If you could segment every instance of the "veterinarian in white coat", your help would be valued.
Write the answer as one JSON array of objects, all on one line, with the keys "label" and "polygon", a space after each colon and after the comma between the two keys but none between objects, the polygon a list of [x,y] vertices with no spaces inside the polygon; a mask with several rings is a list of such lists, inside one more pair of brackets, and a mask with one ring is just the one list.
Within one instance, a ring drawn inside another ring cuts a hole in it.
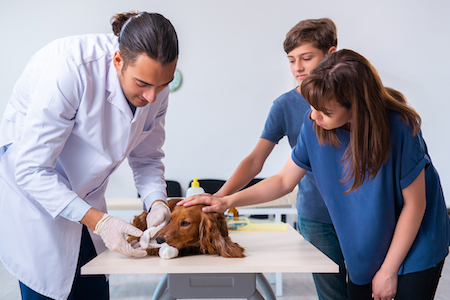
[{"label": "veterinarian in white coat", "polygon": [[89,283],[85,277],[78,274],[83,261],[83,245],[95,245],[95,251],[87,260],[105,250],[105,246],[128,256],[144,256],[145,250],[132,248],[124,238],[125,233],[141,237],[142,231],[123,221],[107,215],[104,195],[109,177],[127,157],[132,168],[137,189],[144,200],[144,209],[152,207],[148,220],[153,225],[165,226],[170,218],[166,200],[162,146],[165,139],[164,122],[168,104],[169,83],[173,78],[178,55],[178,42],[176,33],[170,22],[159,14],[139,13],[116,15],[112,23],[115,35],[90,35],[65,38],[52,42],[34,55],[16,84],[0,126],[0,250],[0,259],[7,270],[19,280],[23,299],[41,299],[41,295],[58,299],[109,299],[109,292],[105,277],[99,282]]}]

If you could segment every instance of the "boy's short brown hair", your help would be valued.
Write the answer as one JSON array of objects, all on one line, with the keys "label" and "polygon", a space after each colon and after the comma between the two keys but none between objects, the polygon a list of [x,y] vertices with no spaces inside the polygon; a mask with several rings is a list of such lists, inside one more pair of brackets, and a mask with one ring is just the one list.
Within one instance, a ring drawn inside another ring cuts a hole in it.
[{"label": "boy's short brown hair", "polygon": [[287,54],[295,48],[305,43],[311,43],[314,47],[319,49],[325,53],[332,47],[337,47],[337,30],[336,26],[332,20],[328,18],[323,18],[319,19],[312,19],[302,20],[292,28],[286,35],[284,43],[284,49]]}]

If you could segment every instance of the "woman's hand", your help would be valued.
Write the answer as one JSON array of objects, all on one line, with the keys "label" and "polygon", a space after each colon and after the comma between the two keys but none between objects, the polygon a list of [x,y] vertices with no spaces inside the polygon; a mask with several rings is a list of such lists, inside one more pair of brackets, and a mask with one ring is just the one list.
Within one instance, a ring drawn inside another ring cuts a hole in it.
[{"label": "woman's hand", "polygon": [[397,290],[398,278],[397,273],[393,272],[386,272],[381,268],[375,275],[372,281],[372,286],[373,298],[376,300],[392,300],[396,296]]},{"label": "woman's hand", "polygon": [[285,165],[279,173],[264,180],[250,187],[231,195],[223,197],[217,197],[206,193],[189,197],[177,203],[177,205],[189,206],[199,204],[208,205],[202,209],[205,212],[213,212],[224,213],[229,207],[237,207],[261,203],[276,199],[292,191],[305,174],[306,170],[296,165],[290,157]]},{"label": "woman's hand", "polygon": [[182,205],[187,207],[189,206],[201,204],[206,205],[202,210],[205,212],[211,212],[224,213],[229,207],[227,201],[228,197],[216,197],[210,194],[204,193],[203,194],[195,195],[187,198],[177,203],[177,205]]},{"label": "woman's hand", "polygon": [[378,271],[375,275],[372,281],[372,290],[374,295],[374,299],[390,300],[394,298],[397,292],[398,278],[398,271],[413,243],[416,237],[420,227],[426,207],[425,176],[425,172],[423,169],[415,180],[407,187],[402,190],[403,199],[404,203],[395,228],[393,237],[387,253],[383,263]]}]

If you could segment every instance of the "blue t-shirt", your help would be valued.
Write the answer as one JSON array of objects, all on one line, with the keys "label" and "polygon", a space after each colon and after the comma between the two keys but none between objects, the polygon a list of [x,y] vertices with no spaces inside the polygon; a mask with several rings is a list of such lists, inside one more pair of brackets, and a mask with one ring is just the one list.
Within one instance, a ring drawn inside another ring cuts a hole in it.
[{"label": "blue t-shirt", "polygon": [[375,178],[367,181],[358,189],[348,194],[342,194],[350,187],[351,183],[345,184],[340,181],[344,170],[341,160],[350,140],[350,133],[343,129],[335,129],[342,146],[332,148],[329,144],[319,145],[312,121],[307,111],[298,141],[292,152],[292,158],[297,165],[313,172],[318,187],[321,192],[329,211],[340,242],[351,280],[356,284],[361,285],[370,283],[383,262],[391,241],[398,217],[403,205],[402,190],[410,185],[425,167],[426,201],[426,211],[416,239],[399,270],[399,275],[425,270],[433,267],[447,256],[450,242],[450,225],[439,177],[429,157],[426,145],[421,134],[413,136],[411,128],[404,123],[399,114],[390,114],[391,148],[389,159],[381,168]]},{"label": "blue t-shirt", "polygon": [[[294,89],[282,95],[274,101],[266,121],[261,137],[274,143],[278,143],[284,136],[288,137],[289,143],[292,149],[296,145],[298,136],[303,123],[303,117],[305,113],[310,107],[301,94],[295,89]],[[311,172],[307,172],[298,185],[299,188],[297,198],[296,207],[300,215],[310,220],[326,223],[331,223],[331,219],[324,202],[317,187],[313,176]]]}]

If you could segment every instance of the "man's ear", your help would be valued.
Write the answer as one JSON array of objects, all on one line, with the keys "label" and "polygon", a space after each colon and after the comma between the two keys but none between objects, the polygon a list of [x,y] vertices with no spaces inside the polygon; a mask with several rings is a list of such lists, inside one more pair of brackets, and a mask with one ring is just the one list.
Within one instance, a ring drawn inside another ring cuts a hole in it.
[{"label": "man's ear", "polygon": [[336,47],[334,46],[333,46],[329,48],[327,55],[337,51]]},{"label": "man's ear", "polygon": [[123,67],[124,63],[123,58],[119,50],[118,50],[114,53],[113,62],[115,67],[117,71],[121,71]]}]

